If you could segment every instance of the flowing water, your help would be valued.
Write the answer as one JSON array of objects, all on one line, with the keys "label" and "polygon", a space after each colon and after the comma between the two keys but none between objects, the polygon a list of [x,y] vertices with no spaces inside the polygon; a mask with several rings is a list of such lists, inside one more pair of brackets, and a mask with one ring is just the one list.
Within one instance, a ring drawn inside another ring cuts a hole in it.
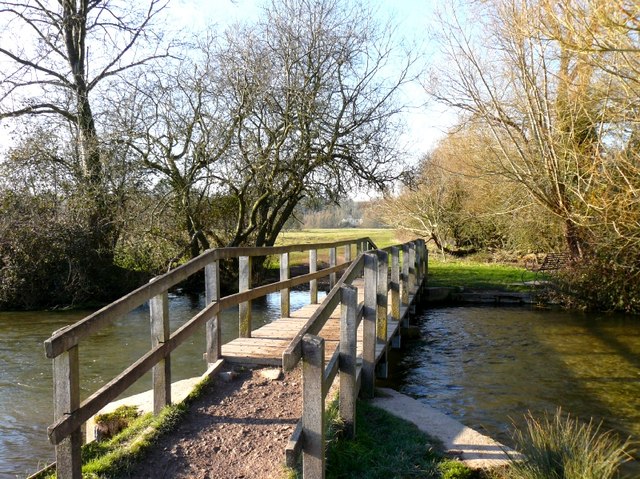
[{"label": "flowing water", "polygon": [[[429,310],[419,320],[423,339],[412,343],[393,374],[400,373],[401,390],[508,444],[512,421],[521,425],[523,414],[530,410],[534,415],[561,406],[564,411],[587,420],[591,417],[624,436],[640,442],[640,317],[602,316],[512,308],[443,308]],[[46,428],[52,421],[51,361],[44,356],[43,342],[53,331],[83,318],[89,312],[39,312],[35,313],[0,313],[0,479],[23,477],[53,460],[53,449],[46,439]],[[149,308],[141,307],[80,345],[82,396],[86,397],[149,349]],[[202,331],[172,353],[173,381],[203,373],[204,332]],[[172,332],[203,307],[203,297],[170,296],[170,312]],[[253,303],[254,328],[279,316],[279,294],[274,294]],[[237,336],[237,309],[223,313],[224,342]],[[151,380],[148,374],[124,394],[130,395],[150,388]],[[292,291],[292,308],[308,304],[308,292]],[[628,469],[634,477],[640,477],[640,469],[637,462]]]},{"label": "flowing water", "polygon": [[[604,430],[614,430],[624,438],[629,437],[637,443],[640,439],[640,317],[597,315],[517,308],[465,307],[453,307],[427,310],[418,321],[422,339],[411,344],[397,369],[401,377],[400,390],[509,445],[513,423],[522,427],[524,414],[531,411],[535,417],[545,411],[553,413],[559,405],[563,411],[586,421],[592,417],[597,424],[602,420]],[[625,472],[632,477],[640,477],[640,465],[637,460],[625,466]]]},{"label": "flowing water", "polygon": [[[53,422],[52,403],[52,362],[45,357],[43,343],[55,330],[78,321],[91,312],[85,311],[68,312],[37,312],[17,313],[0,312],[0,479],[25,477],[54,460],[54,451],[47,438],[46,429]],[[81,393],[83,399],[114,377],[148,350],[150,346],[149,319],[148,307],[142,306],[79,345]],[[202,358],[205,347],[204,328],[172,353],[172,381],[202,375],[206,366]],[[204,297],[198,296],[170,295],[170,310],[171,332],[175,330],[204,306]],[[280,293],[253,301],[252,315],[254,328],[280,317]],[[238,316],[237,307],[222,313],[223,343],[238,336]],[[151,388],[151,377],[150,372],[124,393],[128,396]],[[304,291],[291,291],[291,308],[296,309],[308,303],[309,293]]]}]

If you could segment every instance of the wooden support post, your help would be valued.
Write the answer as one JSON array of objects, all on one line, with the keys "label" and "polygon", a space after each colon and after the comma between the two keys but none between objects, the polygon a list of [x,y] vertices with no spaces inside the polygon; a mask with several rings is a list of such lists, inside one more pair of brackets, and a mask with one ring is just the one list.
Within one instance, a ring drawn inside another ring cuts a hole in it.
[{"label": "wooden support post", "polygon": [[[205,357],[208,364],[213,364],[221,358],[222,334],[221,328],[220,315],[216,314],[213,318],[208,321],[205,326],[206,336],[206,344]],[[206,306],[220,299],[220,274],[219,261],[217,260],[205,266],[205,298]]]},{"label": "wooden support post", "polygon": [[[285,252],[280,255],[280,281],[284,281],[290,279],[289,253]],[[281,317],[290,317],[290,288],[285,288],[280,291],[281,297]]]},{"label": "wooden support post", "polygon": [[416,247],[415,242],[409,242],[409,255],[408,259],[409,265],[409,278],[408,282],[409,292],[413,291],[416,286]]},{"label": "wooden support post", "polygon": [[[337,252],[336,247],[333,247],[329,249],[329,257],[330,267],[333,267],[337,265]],[[334,271],[334,273],[330,273],[329,278],[329,289],[331,289],[335,286],[337,279],[337,275]]]},{"label": "wooden support post", "polygon": [[[251,305],[251,301],[247,301],[239,304],[239,337],[244,338],[250,338],[252,329]],[[239,292],[248,291],[251,287],[252,265],[251,257],[247,256],[239,256]]]},{"label": "wooden support post", "polygon": [[[318,288],[317,281],[318,280],[314,279],[310,281],[310,304],[318,304]],[[317,250],[313,249],[309,251],[309,273],[313,273],[317,272]]]},{"label": "wooden support post", "polygon": [[408,306],[409,302],[409,245],[405,243],[402,247],[403,250],[402,261],[401,292],[401,302],[403,306]]},{"label": "wooden support post", "polygon": [[364,259],[364,289],[363,336],[363,351],[362,380],[360,393],[363,398],[370,398],[374,396],[375,378],[375,358],[376,336],[377,296],[378,260],[378,256],[374,253],[366,253]]},{"label": "wooden support post", "polygon": [[377,293],[376,302],[377,306],[376,311],[376,335],[377,341],[386,343],[387,337],[387,325],[388,303],[388,288],[389,284],[388,275],[388,253],[379,249],[376,253],[378,258],[377,280]]},{"label": "wooden support post", "polygon": [[351,244],[349,244],[344,246],[344,262],[347,263],[351,262],[352,260],[352,255]]},{"label": "wooden support post", "polygon": [[[170,335],[168,301],[168,294],[165,290],[165,292],[150,299],[151,342],[152,348],[167,341]],[[157,414],[167,405],[171,403],[171,371],[170,356],[168,355],[154,366],[152,372],[154,414]]]},{"label": "wooden support post", "polygon": [[339,382],[339,403],[340,415],[345,425],[344,434],[347,439],[355,437],[356,428],[356,402],[357,394],[356,371],[357,343],[357,320],[356,316],[357,306],[357,288],[350,285],[342,285],[341,290],[341,316],[340,335]]},{"label": "wooden support post", "polygon": [[[56,421],[78,409],[80,405],[79,368],[78,347],[74,346],[53,359],[54,419]],[[55,447],[57,478],[62,479],[81,479],[81,450],[82,438],[81,431],[79,427]]]},{"label": "wooden support post", "polygon": [[391,316],[393,321],[399,321],[400,317],[400,273],[399,252],[399,248],[395,246],[391,248],[391,282],[390,286],[391,298]]},{"label": "wooden support post", "polygon": [[302,416],[303,438],[302,466],[304,478],[323,479],[325,475],[325,399],[323,390],[324,368],[324,338],[307,334],[303,337],[302,346],[302,357],[303,411]]}]

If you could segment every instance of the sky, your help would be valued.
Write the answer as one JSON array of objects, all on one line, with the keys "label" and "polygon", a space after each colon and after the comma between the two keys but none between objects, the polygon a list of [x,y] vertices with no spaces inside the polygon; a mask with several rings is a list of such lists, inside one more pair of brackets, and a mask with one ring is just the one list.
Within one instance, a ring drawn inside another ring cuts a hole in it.
[{"label": "sky", "polygon": [[[405,115],[405,122],[409,126],[403,140],[410,154],[409,161],[416,162],[429,150],[433,148],[437,141],[455,121],[454,113],[446,110],[441,106],[429,101],[427,94],[419,84],[405,86],[402,92],[405,101],[411,105]],[[264,4],[265,0],[170,0],[167,15],[167,22],[172,23],[176,29],[199,31],[216,24],[222,27],[235,22],[255,20],[260,14],[260,5]],[[433,31],[435,11],[439,2],[435,0],[371,0],[368,4],[376,8],[381,22],[390,18],[399,28],[399,32],[410,42],[423,52],[426,59],[434,59],[438,56],[429,40],[429,32]],[[0,149],[9,145],[9,126],[4,121],[0,125]]]},{"label": "sky", "polygon": [[[455,122],[456,115],[442,106],[430,101],[423,87],[418,84],[406,86],[403,91],[404,101],[411,105],[405,115],[405,120],[408,126],[407,132],[403,139],[408,146],[412,162],[416,162],[428,151],[434,147],[436,143]],[[412,42],[422,49],[427,60],[437,58],[437,53],[429,37],[434,28],[438,0],[369,0],[368,4],[376,8],[381,22],[391,18],[408,42]],[[216,24],[222,27],[240,21],[254,20],[260,16],[260,7],[266,0],[177,0],[171,4],[171,16],[179,27],[186,28],[203,29],[210,25]]]}]

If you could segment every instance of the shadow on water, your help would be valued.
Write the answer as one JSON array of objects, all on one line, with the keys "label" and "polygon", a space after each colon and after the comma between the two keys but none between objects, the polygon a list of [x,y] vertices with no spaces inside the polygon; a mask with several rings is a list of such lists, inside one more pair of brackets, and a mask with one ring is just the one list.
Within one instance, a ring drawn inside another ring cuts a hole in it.
[{"label": "shadow on water", "polygon": [[[565,312],[532,310],[524,308],[454,307],[429,310],[418,320],[422,338],[412,342],[398,365],[399,389],[460,420],[464,423],[510,445],[513,424],[523,428],[525,415],[529,410],[535,415],[555,411],[558,406],[565,412],[587,421],[592,417],[596,423],[602,422],[604,430],[613,430],[624,438],[629,437],[636,442],[640,440],[640,321],[634,317],[578,314]],[[624,473],[640,478],[640,463],[636,460],[624,467]]]}]

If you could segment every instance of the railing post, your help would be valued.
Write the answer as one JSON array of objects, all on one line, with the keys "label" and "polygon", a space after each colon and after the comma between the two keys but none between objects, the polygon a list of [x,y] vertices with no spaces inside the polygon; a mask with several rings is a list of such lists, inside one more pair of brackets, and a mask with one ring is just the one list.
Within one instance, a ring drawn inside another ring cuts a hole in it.
[{"label": "railing post", "polygon": [[[168,304],[168,295],[166,291],[161,294],[150,299],[151,347],[154,348],[168,340],[170,335]],[[153,393],[153,406],[154,414],[158,414],[165,406],[171,403],[171,372],[170,357],[168,354],[154,366],[152,371]]]},{"label": "railing post", "polygon": [[351,262],[352,258],[351,244],[349,244],[344,246],[344,262],[347,263]]},{"label": "railing post", "polygon": [[360,393],[363,398],[370,398],[374,396],[375,378],[375,358],[376,336],[377,296],[378,260],[378,256],[373,253],[366,253],[364,257],[364,289],[363,336],[363,351],[362,380]]},{"label": "railing post", "polygon": [[391,316],[393,321],[399,321],[400,317],[400,275],[399,252],[399,248],[395,246],[391,248],[391,282],[390,286],[391,294]]},{"label": "railing post", "polygon": [[376,254],[378,258],[377,281],[377,290],[376,301],[377,305],[376,312],[376,341],[384,346],[384,362],[378,363],[378,376],[382,378],[387,378],[388,372],[388,367],[386,353],[388,326],[388,297],[389,277],[388,273],[389,269],[388,257],[388,253],[377,249]]},{"label": "railing post", "polygon": [[[317,279],[310,280],[310,304],[318,304],[318,290]],[[309,251],[309,273],[313,273],[317,272],[317,249],[313,249]]]},{"label": "railing post", "polygon": [[324,368],[324,338],[307,334],[302,339],[302,364],[303,404],[302,422],[303,434],[303,442],[302,465],[304,478],[323,479],[325,475],[325,420],[324,407],[325,399],[323,390]]},{"label": "railing post", "polygon": [[[280,281],[284,281],[290,279],[289,253],[285,252],[280,255]],[[281,317],[290,317],[290,288],[285,288],[280,291],[281,297]]]},{"label": "railing post", "polygon": [[[329,259],[330,267],[333,267],[337,265],[337,252],[336,247],[333,247],[329,249]],[[336,283],[337,279],[337,275],[334,271],[334,273],[330,273],[329,278],[329,289],[332,289]]]},{"label": "railing post", "polygon": [[356,428],[356,399],[357,395],[356,372],[357,340],[357,288],[350,285],[342,285],[341,290],[341,323],[340,327],[339,390],[339,403],[340,415],[345,425],[344,433],[346,438],[354,438]]},{"label": "railing post", "polygon": [[[75,411],[80,405],[79,370],[78,347],[74,346],[53,359],[54,403],[54,417],[55,421]],[[81,479],[81,448],[82,440],[80,427],[55,446],[57,478],[62,479]]]},{"label": "railing post", "polygon": [[409,303],[409,244],[403,244],[402,247],[403,252],[402,265],[401,290],[401,299],[402,305],[408,307]]},{"label": "railing post", "polygon": [[[251,337],[251,324],[252,320],[251,311],[251,301],[246,301],[239,304],[239,337],[243,338],[247,338]],[[248,256],[239,256],[239,292],[248,291],[251,286],[252,264],[252,259]]]},{"label": "railing post", "polygon": [[415,242],[410,242],[409,245],[409,279],[408,283],[409,293],[416,287],[416,248]]},{"label": "railing post", "polygon": [[[221,328],[220,315],[216,314],[212,319],[207,322],[205,327],[206,333],[206,348],[205,352],[207,364],[212,364],[221,358],[221,347],[222,343],[221,336]],[[220,299],[220,274],[219,261],[217,260],[205,266],[205,302],[208,305]]]}]

